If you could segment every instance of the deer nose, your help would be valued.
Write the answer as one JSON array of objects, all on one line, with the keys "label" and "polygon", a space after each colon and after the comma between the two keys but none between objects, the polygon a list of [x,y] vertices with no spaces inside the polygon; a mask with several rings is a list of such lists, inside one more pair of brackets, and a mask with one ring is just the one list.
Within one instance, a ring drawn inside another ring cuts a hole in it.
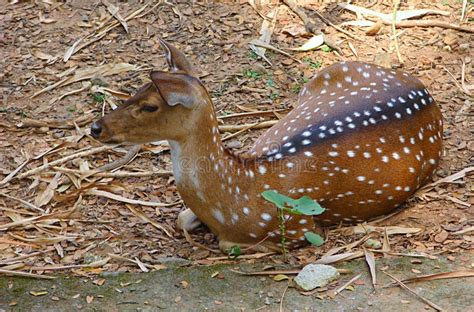
[{"label": "deer nose", "polygon": [[94,122],[91,126],[91,134],[93,138],[98,139],[102,131],[102,127],[98,122]]}]

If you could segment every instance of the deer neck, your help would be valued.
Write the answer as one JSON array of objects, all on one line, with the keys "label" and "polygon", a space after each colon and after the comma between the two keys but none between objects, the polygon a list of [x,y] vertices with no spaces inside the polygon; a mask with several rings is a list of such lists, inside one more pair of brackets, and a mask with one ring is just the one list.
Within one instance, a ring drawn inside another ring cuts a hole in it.
[{"label": "deer neck", "polygon": [[[246,168],[244,163],[238,157],[231,154],[225,149],[220,136],[217,121],[213,111],[203,115],[195,124],[200,125],[196,130],[183,140],[175,141],[170,141],[171,153],[174,174],[179,192],[186,203],[199,217],[199,210],[219,210],[237,206],[245,206],[243,202],[249,199],[250,180],[254,177],[253,171]],[[225,213],[214,212],[215,219],[219,219]]]}]

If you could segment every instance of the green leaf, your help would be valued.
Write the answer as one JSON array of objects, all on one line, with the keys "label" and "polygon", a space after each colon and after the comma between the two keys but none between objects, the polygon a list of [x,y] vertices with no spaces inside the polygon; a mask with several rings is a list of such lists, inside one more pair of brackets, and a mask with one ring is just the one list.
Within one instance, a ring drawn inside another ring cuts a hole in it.
[{"label": "green leaf", "polygon": [[332,50],[329,46],[325,45],[322,45],[321,48],[322,51],[325,52],[331,52]]},{"label": "green leaf", "polygon": [[283,209],[285,208],[285,203],[292,199],[286,196],[280,194],[272,190],[267,190],[262,193],[262,195],[266,200],[271,202],[277,206],[278,208]]},{"label": "green leaf", "polygon": [[229,258],[235,259],[241,255],[241,250],[240,246],[236,245],[234,245],[226,250],[227,254],[228,254]]},{"label": "green leaf", "polygon": [[313,215],[317,215],[322,214],[325,210],[316,202],[307,196],[304,196],[299,199],[295,200],[291,198],[284,195],[280,194],[275,191],[271,190],[267,190],[262,193],[262,195],[266,200],[271,202],[276,205],[280,209],[284,209],[288,212],[294,214]]},{"label": "green leaf", "polygon": [[324,241],[324,239],[319,235],[312,232],[305,232],[304,235],[307,241],[311,243],[312,245],[319,246],[323,245]]},{"label": "green leaf", "polygon": [[318,215],[322,214],[325,210],[325,209],[321,207],[318,203],[307,196],[304,196],[297,200],[294,200],[291,206],[294,211],[304,215]]}]

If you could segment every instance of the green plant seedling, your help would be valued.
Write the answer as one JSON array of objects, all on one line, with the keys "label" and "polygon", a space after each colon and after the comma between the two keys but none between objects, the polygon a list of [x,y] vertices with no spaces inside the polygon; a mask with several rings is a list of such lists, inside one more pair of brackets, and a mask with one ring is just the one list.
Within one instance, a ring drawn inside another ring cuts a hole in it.
[{"label": "green plant seedling", "polygon": [[323,52],[331,52],[332,50],[329,46],[325,45],[323,45],[320,47]]},{"label": "green plant seedling", "polygon": [[[282,248],[282,252],[286,258],[286,246],[285,248],[286,238],[285,234],[286,232],[284,212],[285,213],[296,215],[310,215],[312,216],[321,214],[326,210],[318,204],[318,203],[307,196],[304,196],[296,200],[272,190],[267,190],[262,193],[263,198],[277,206],[278,210],[278,214],[280,237],[280,241]],[[318,234],[311,232],[306,232],[305,237],[308,242],[316,246],[320,246],[324,243],[324,239]]]},{"label": "green plant seedling", "polygon": [[98,92],[94,92],[96,93],[92,93],[93,100],[98,103],[102,103],[101,104],[105,102],[105,99],[106,95],[102,93]]},{"label": "green plant seedling", "polygon": [[286,196],[278,193],[272,190],[267,190],[262,193],[262,195],[266,200],[271,202],[275,204],[278,208],[283,210],[291,214],[304,215],[318,215],[324,213],[325,209],[321,207],[318,203],[307,196],[304,196],[296,200]]},{"label": "green plant seedling", "polygon": [[226,250],[227,253],[229,258],[234,259],[235,259],[241,255],[241,250],[240,246],[236,245],[235,245],[233,246],[232,246]]}]

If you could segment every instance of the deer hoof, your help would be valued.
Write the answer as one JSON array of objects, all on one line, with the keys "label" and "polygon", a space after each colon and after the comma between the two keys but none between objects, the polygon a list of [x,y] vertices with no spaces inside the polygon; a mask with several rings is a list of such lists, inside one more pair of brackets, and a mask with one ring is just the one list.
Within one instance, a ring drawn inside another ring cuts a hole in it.
[{"label": "deer hoof", "polygon": [[201,222],[193,212],[188,208],[180,213],[179,214],[177,220],[177,228],[181,230],[185,230],[188,232],[192,232],[202,224]]}]

